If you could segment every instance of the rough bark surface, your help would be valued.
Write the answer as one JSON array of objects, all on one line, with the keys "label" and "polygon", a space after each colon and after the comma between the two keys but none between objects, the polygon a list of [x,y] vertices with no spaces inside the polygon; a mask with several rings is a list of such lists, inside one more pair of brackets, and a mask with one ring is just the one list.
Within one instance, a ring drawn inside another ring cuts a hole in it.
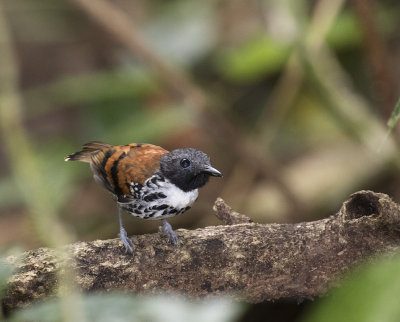
[{"label": "rough bark surface", "polygon": [[[123,290],[138,293],[178,292],[195,297],[224,294],[230,294],[238,299],[254,302],[284,298],[304,299],[323,294],[336,281],[338,276],[362,260],[369,259],[372,255],[398,250],[400,243],[400,207],[386,195],[369,191],[362,191],[354,194],[345,202],[337,214],[323,220],[293,224],[267,224],[245,223],[223,226],[216,226],[193,230],[180,229],[176,231],[179,238],[179,245],[177,249],[167,244],[164,236],[160,234],[145,235],[132,237],[135,247],[135,257],[124,253],[124,248],[118,239],[76,243],[66,247],[70,255],[70,265],[76,269],[76,280],[83,291],[98,291]],[[9,283],[7,293],[3,301],[3,308],[7,311],[55,293],[58,278],[56,272],[60,265],[51,249],[43,248],[25,253],[22,259],[8,258],[19,267]]]}]

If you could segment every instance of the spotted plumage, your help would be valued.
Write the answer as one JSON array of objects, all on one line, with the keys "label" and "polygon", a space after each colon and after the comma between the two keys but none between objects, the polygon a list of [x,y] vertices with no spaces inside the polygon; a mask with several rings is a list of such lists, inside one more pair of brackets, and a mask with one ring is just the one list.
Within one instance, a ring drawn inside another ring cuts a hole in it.
[{"label": "spotted plumage", "polygon": [[94,175],[95,181],[111,192],[118,204],[120,225],[120,237],[127,250],[133,254],[133,245],[123,227],[121,214],[123,210],[139,218],[150,220],[163,220],[162,230],[167,234],[169,240],[177,245],[177,238],[166,218],[172,217],[181,214],[191,208],[198,196],[198,189],[206,184],[210,176],[223,176],[220,172],[211,166],[209,157],[203,152],[192,148],[178,149],[170,152],[156,145],[136,143],[112,146],[106,143],[93,141],[84,145],[82,150],[66,157],[64,161],[80,161],[89,163]]}]

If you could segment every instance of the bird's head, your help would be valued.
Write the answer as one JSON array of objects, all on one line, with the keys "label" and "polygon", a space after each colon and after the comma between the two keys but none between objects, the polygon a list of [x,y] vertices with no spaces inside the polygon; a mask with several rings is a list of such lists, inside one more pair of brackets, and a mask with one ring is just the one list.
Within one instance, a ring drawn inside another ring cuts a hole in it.
[{"label": "bird's head", "polygon": [[184,148],[182,149],[177,149],[161,156],[160,165],[161,173],[175,185],[184,191],[189,191],[200,188],[206,184],[210,176],[222,177],[221,172],[211,166],[209,156],[201,151],[191,148]]}]

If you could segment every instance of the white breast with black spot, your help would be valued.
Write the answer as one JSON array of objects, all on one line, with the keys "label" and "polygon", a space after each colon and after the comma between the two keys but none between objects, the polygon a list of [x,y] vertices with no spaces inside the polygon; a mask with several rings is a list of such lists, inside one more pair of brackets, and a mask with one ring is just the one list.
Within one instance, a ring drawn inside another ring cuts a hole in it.
[{"label": "white breast with black spot", "polygon": [[160,192],[166,195],[165,201],[161,200],[161,202],[166,203],[173,208],[180,209],[192,206],[192,205],[196,200],[198,196],[198,189],[186,192],[180,189],[175,185],[168,181],[166,181],[160,185]]},{"label": "white breast with black spot", "polygon": [[186,192],[182,190],[168,180],[157,174],[146,180],[139,190],[137,185],[132,184],[131,192],[136,198],[130,202],[125,204],[121,204],[122,208],[135,216],[143,219],[156,220],[172,217],[180,214],[188,210],[196,200],[198,196],[198,189],[193,190]]}]

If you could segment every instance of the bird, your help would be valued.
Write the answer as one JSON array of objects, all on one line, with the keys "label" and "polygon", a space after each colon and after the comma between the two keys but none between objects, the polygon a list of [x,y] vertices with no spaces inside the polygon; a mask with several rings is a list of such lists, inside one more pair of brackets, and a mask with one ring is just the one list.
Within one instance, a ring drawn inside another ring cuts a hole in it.
[{"label": "bird", "polygon": [[152,220],[161,220],[163,224],[159,229],[167,235],[168,241],[176,247],[178,243],[178,239],[171,226],[166,219],[183,213],[189,210],[198,197],[198,189],[204,186],[211,176],[222,177],[222,173],[211,165],[209,156],[202,151],[192,148],[181,148],[169,151],[159,146],[145,143],[133,143],[125,145],[112,145],[97,141],[92,141],[83,145],[82,150],[69,155],[63,159],[67,161],[79,161],[89,163],[95,181],[111,193],[113,198],[117,202],[120,229],[119,236],[125,248],[125,252],[134,255],[134,245],[123,226],[122,215],[123,211],[141,219]]}]

